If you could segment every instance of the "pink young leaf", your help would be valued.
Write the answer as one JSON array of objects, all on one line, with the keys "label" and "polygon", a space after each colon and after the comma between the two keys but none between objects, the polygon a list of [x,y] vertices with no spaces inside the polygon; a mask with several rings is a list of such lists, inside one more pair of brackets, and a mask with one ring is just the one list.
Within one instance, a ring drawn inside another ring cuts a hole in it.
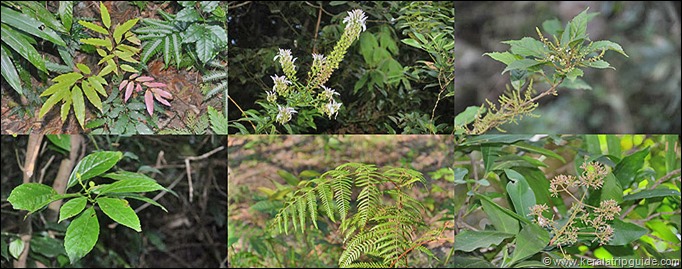
[{"label": "pink young leaf", "polygon": [[158,92],[154,92],[154,98],[161,103],[165,105],[170,107],[171,105],[167,100],[160,96],[159,96]]},{"label": "pink young leaf", "polygon": [[136,89],[135,88],[136,92],[141,92],[142,90],[141,84],[137,84]]},{"label": "pink young leaf", "polygon": [[119,86],[119,91],[120,91],[127,85],[129,81],[127,80],[122,80]]},{"label": "pink young leaf", "polygon": [[154,80],[154,78],[153,77],[145,76],[141,76],[137,78],[136,77],[135,81],[140,82],[150,82]]},{"label": "pink young leaf", "polygon": [[131,80],[135,79],[138,75],[139,74],[133,74],[128,78]]},{"label": "pink young leaf", "polygon": [[155,94],[159,94],[162,97],[166,99],[173,99],[173,98],[172,94],[159,88],[153,88],[151,89]]},{"label": "pink young leaf", "polygon": [[166,84],[158,82],[145,82],[144,85],[151,88],[166,87]]},{"label": "pink young leaf", "polygon": [[136,83],[130,82],[127,86],[124,98],[124,104],[129,99],[133,91],[135,84]]},{"label": "pink young leaf", "polygon": [[152,92],[148,90],[145,94],[145,103],[147,110],[151,117],[152,113],[153,115],[154,108],[154,104]]}]

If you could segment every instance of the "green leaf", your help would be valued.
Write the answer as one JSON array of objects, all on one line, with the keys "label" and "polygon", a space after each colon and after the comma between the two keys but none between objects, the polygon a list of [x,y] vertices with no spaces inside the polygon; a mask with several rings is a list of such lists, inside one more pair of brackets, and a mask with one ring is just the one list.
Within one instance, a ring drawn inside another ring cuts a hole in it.
[{"label": "green leaf", "polygon": [[501,232],[495,231],[473,231],[465,230],[456,236],[454,245],[455,251],[460,250],[460,251],[469,252],[473,251],[479,248],[486,248],[492,245],[496,245],[500,244],[503,240],[514,236],[515,234]]},{"label": "green leaf", "polygon": [[67,32],[70,32],[72,26],[73,20],[73,1],[60,1],[59,4],[58,14]]},{"label": "green leaf", "polygon": [[49,204],[57,193],[54,189],[47,185],[36,183],[25,183],[18,186],[12,190],[7,200],[12,205],[15,210],[26,210],[30,213],[34,212]]},{"label": "green leaf", "polygon": [[481,199],[481,203],[485,212],[489,216],[490,221],[497,230],[503,232],[507,233],[514,234],[518,233],[519,229],[519,225],[518,221],[511,216],[505,213],[498,204],[494,203],[487,197],[482,195],[476,194],[480,199],[481,196],[489,199]]},{"label": "green leaf", "polygon": [[156,201],[138,194],[134,193],[126,193],[122,195],[119,197],[124,198],[129,198],[134,199],[148,203],[158,207],[163,210],[163,211],[168,212],[167,209]]},{"label": "green leaf", "polygon": [[525,70],[532,67],[539,65],[544,64],[544,62],[539,62],[535,60],[529,59],[521,59],[523,60],[518,60],[513,62],[506,67],[503,71],[502,74],[503,74],[508,71],[519,69],[520,70]]},{"label": "green leaf", "polygon": [[615,200],[617,203],[621,203],[623,200],[623,189],[619,182],[613,174],[614,173],[609,173],[604,180],[604,184],[600,191],[601,191],[600,201],[611,199]]},{"label": "green leaf", "polygon": [[552,36],[559,36],[561,31],[563,30],[562,24],[557,18],[551,20],[547,20],[542,23],[543,30],[547,33]]},{"label": "green leaf", "polygon": [[29,14],[32,18],[37,19],[46,25],[49,29],[53,29],[66,34],[66,30],[63,26],[62,22],[58,21],[55,17],[53,12],[47,9],[44,5],[37,1],[21,1],[16,3],[18,3],[22,6],[22,10],[25,14]]},{"label": "green leaf", "polygon": [[585,48],[588,52],[592,52],[599,53],[603,50],[610,50],[615,51],[627,57],[629,57],[624,51],[620,45],[614,42],[608,41],[609,40],[605,40],[601,41],[596,41],[591,43],[590,45]]},{"label": "green leaf", "polygon": [[155,182],[155,180],[141,173],[138,173],[126,171],[118,171],[114,173],[109,173],[101,175],[101,177],[110,178],[116,180],[147,180]]},{"label": "green leaf", "polygon": [[506,186],[507,192],[511,199],[513,203],[516,212],[523,217],[529,216],[530,212],[530,207],[536,204],[536,199],[533,191],[530,187],[524,176],[513,170],[509,169],[505,169],[504,171],[507,176],[510,180]]},{"label": "green leaf", "polygon": [[97,203],[100,207],[103,212],[113,220],[117,222],[138,232],[141,232],[141,227],[140,222],[138,217],[127,201],[124,199],[104,197],[97,198]]},{"label": "green leaf", "polygon": [[179,21],[188,22],[194,22],[198,21],[202,18],[201,17],[198,11],[192,7],[188,7],[179,11],[176,15],[175,20]]},{"label": "green leaf", "polygon": [[499,143],[504,144],[510,144],[515,142],[524,140],[528,140],[534,136],[532,135],[513,135],[505,134],[499,135],[482,135],[469,137],[462,145],[463,147],[464,145],[468,146],[486,144],[495,144]]},{"label": "green leaf", "polygon": [[70,136],[65,134],[59,135],[48,135],[50,134],[46,135],[46,136],[50,142],[59,148],[67,152],[70,151]]},{"label": "green leaf", "polygon": [[86,65],[79,63],[76,64],[76,65],[79,70],[83,73],[87,75],[91,73],[91,69]]},{"label": "green leaf", "polygon": [[0,25],[0,32],[2,36],[2,41],[14,50],[21,56],[29,61],[34,66],[39,70],[47,74],[47,70],[45,66],[45,61],[42,57],[29,41],[20,34],[5,24]]},{"label": "green leaf", "polygon": [[127,32],[135,25],[136,25],[139,20],[139,18],[135,18],[127,21],[124,23],[116,27],[113,34],[115,40],[117,44],[121,42],[122,36]]},{"label": "green leaf", "polygon": [[454,267],[452,268],[497,268],[483,257],[471,256],[458,256],[458,254],[454,254]]},{"label": "green leaf", "polygon": [[88,38],[86,39],[80,39],[80,42],[91,45],[96,46],[101,46],[109,48],[112,47],[110,40],[101,39],[97,38]]},{"label": "green leaf", "polygon": [[669,173],[676,169],[679,162],[676,162],[676,148],[675,146],[678,139],[678,135],[664,135],[667,149],[665,155],[666,171]]},{"label": "green leaf", "polygon": [[16,259],[20,259],[19,258],[24,250],[25,246],[25,244],[21,238],[18,238],[9,243],[9,251],[12,256]]},{"label": "green leaf", "polygon": [[585,66],[594,68],[603,69],[608,68],[610,67],[613,69],[616,69],[610,66],[610,64],[607,62],[603,60],[598,60],[593,62],[585,61],[582,62]]},{"label": "green leaf", "polygon": [[619,181],[621,186],[628,187],[634,180],[638,171],[642,168],[644,164],[644,160],[649,153],[649,147],[646,148],[628,156],[624,157],[616,166],[613,173]]},{"label": "green leaf", "polygon": [[72,88],[71,94],[72,92],[72,102],[76,118],[81,127],[85,126],[84,125],[85,115],[85,104],[82,91],[77,85]]},{"label": "green leaf", "polygon": [[107,97],[106,91],[102,85],[102,84],[106,85],[107,84],[105,80],[99,76],[92,76],[88,78],[88,80],[89,84],[100,94],[106,97]]},{"label": "green leaf", "polygon": [[611,225],[614,231],[613,236],[607,245],[625,245],[640,238],[644,235],[648,233],[648,229],[642,227],[632,223],[626,222],[621,221],[620,219],[616,218]]},{"label": "green leaf", "polygon": [[680,241],[676,234],[671,231],[671,228],[677,232],[674,225],[668,225],[663,221],[656,219],[654,219],[646,222],[646,226],[651,229],[653,235],[658,237],[668,242],[675,243],[679,243]]},{"label": "green leaf", "polygon": [[410,46],[420,49],[422,49],[422,48],[421,44],[417,41],[416,40],[409,38],[405,38],[407,39],[402,39],[401,42]]},{"label": "green leaf", "polygon": [[524,58],[513,54],[509,52],[492,52],[490,53],[485,53],[484,55],[491,57],[493,59],[503,63],[506,65],[508,65],[515,61],[523,59]]},{"label": "green leaf", "polygon": [[74,219],[68,227],[64,239],[64,247],[71,263],[73,264],[89,253],[92,250],[98,239],[99,233],[99,222],[95,211],[92,206],[84,211],[81,215]]},{"label": "green leaf", "polygon": [[106,7],[103,3],[104,2],[100,2],[100,10],[102,21],[104,25],[106,28],[110,28],[111,24],[111,20],[110,15],[107,8]]},{"label": "green leaf", "polygon": [[3,6],[0,8],[1,16],[0,16],[2,23],[4,23],[34,36],[41,38],[59,46],[66,46],[66,44],[60,36],[56,32],[49,28],[46,28],[43,23],[32,18],[26,15],[13,10]]},{"label": "green leaf", "polygon": [[5,45],[0,48],[0,58],[1,70],[2,76],[14,90],[18,93],[23,96],[23,89],[21,85],[21,81],[18,74],[13,61],[9,54],[6,50]]},{"label": "green leaf", "polygon": [[522,260],[526,259],[530,257],[543,250],[548,244],[550,240],[548,232],[539,226],[535,224],[528,224],[523,228],[516,238],[516,247],[512,255],[512,259],[509,263],[510,265]]},{"label": "green leaf", "polygon": [[548,157],[551,157],[561,161],[564,163],[566,162],[564,158],[560,155],[550,150],[545,149],[545,148],[533,146],[529,144],[523,142],[519,142],[513,145],[529,152],[533,152],[538,153],[544,155]]},{"label": "green leaf", "polygon": [[101,100],[99,96],[91,86],[89,82],[87,81],[83,81],[82,84],[83,89],[82,87],[83,92],[91,103],[98,109],[102,112],[102,104]]},{"label": "green leaf", "polygon": [[131,66],[126,64],[122,64],[121,66],[120,64],[120,68],[125,71],[133,73],[137,73],[139,71],[137,70]]},{"label": "green leaf", "polygon": [[585,10],[575,17],[568,23],[567,28],[569,28],[570,36],[570,40],[566,43],[563,39],[561,44],[566,45],[573,42],[578,40],[587,39],[587,33],[586,35],[587,26],[588,22],[594,18],[599,13],[588,13],[589,8],[586,8]]},{"label": "green leaf", "polygon": [[300,182],[298,178],[292,174],[286,171],[282,170],[278,170],[277,173],[280,177],[284,179],[289,185],[293,186],[297,186],[299,182]]},{"label": "green leaf", "polygon": [[208,109],[209,118],[213,132],[216,134],[227,134],[228,127],[227,126],[227,118],[220,112],[215,109],[211,106],[209,106]]},{"label": "green leaf", "polygon": [[131,193],[150,192],[160,190],[164,190],[168,191],[167,189],[152,180],[126,179],[109,184],[103,185],[98,189],[100,195],[111,193]]},{"label": "green leaf", "polygon": [[201,61],[203,63],[205,63],[211,60],[217,52],[214,49],[214,44],[211,40],[204,38],[201,39],[197,40],[196,45],[195,43],[196,48],[196,52],[198,57]]},{"label": "green leaf", "polygon": [[64,220],[72,217],[77,215],[82,212],[85,208],[87,203],[87,197],[82,196],[84,197],[80,197],[72,199],[63,204],[60,209],[60,213],[58,223]]},{"label": "green leaf", "polygon": [[90,22],[79,20],[78,23],[87,28],[91,30],[104,35],[108,35],[109,33],[106,29],[101,26],[98,25]]},{"label": "green leaf", "polygon": [[549,53],[549,49],[545,47],[543,43],[535,39],[529,37],[525,37],[520,40],[516,40],[504,41],[502,43],[508,44],[512,47],[510,49],[513,54],[522,56],[539,58],[540,59],[544,58]]},{"label": "green leaf", "polygon": [[78,184],[78,180],[77,175],[80,175],[83,185],[89,179],[102,174],[110,169],[121,159],[123,154],[121,152],[107,151],[101,151],[90,154],[82,159],[76,166],[70,175],[67,187],[68,188]]},{"label": "green leaf", "polygon": [[592,90],[592,87],[583,80],[578,78],[577,77],[574,81],[566,80],[563,81],[560,85],[560,87],[577,90]]},{"label": "green leaf", "polygon": [[472,106],[468,106],[464,111],[460,113],[456,116],[454,121],[456,126],[463,126],[468,124],[472,122],[476,119],[476,116],[485,112],[485,107]]},{"label": "green leaf", "polygon": [[583,72],[581,69],[577,68],[573,68],[571,71],[566,74],[566,78],[570,80],[571,81],[575,81],[578,77],[582,77],[584,73]]},{"label": "green leaf", "polygon": [[659,188],[659,189],[648,190],[644,190],[633,194],[627,195],[623,197],[623,201],[638,200],[638,199],[651,198],[660,197],[675,196],[679,197],[680,196],[680,192],[676,190],[663,188]]},{"label": "green leaf", "polygon": [[607,144],[608,154],[615,156],[621,156],[621,151],[620,138],[616,136],[612,135],[602,135],[606,137]]},{"label": "green leaf", "polygon": [[486,174],[491,171],[491,169],[496,160],[499,155],[499,153],[497,149],[497,147],[489,146],[481,146],[481,152],[483,157],[485,172]]},{"label": "green leaf", "polygon": [[61,239],[52,238],[46,235],[34,234],[31,239],[30,244],[31,251],[39,254],[49,258],[54,258],[60,255],[67,256]]}]

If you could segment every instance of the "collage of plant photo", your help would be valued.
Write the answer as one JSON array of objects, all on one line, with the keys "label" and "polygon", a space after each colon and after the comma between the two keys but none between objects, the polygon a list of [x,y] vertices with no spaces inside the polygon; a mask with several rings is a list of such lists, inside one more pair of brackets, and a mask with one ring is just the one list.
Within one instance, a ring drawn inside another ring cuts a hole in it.
[{"label": "collage of plant photo", "polygon": [[0,6],[0,218],[0,265],[4,268],[50,267],[137,268],[568,268],[679,268],[682,251],[682,149],[679,138],[682,133],[682,4],[678,1],[1,1]]}]

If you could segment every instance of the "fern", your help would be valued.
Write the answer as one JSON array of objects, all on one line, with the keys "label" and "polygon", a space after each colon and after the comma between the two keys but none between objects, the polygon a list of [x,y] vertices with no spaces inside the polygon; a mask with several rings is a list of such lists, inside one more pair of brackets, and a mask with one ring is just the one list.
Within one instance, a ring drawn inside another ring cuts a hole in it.
[{"label": "fern", "polygon": [[[373,165],[358,163],[347,163],[325,173],[316,178],[306,182],[295,192],[288,197],[270,225],[278,232],[288,234],[290,223],[294,227],[293,231],[305,231],[310,225],[309,220],[317,230],[318,209],[331,220],[336,222],[337,213],[341,222],[339,229],[344,235],[345,249],[339,259],[339,267],[356,267],[373,268],[407,266],[407,254],[414,250],[423,252],[432,257],[433,253],[421,245],[439,238],[445,227],[424,232],[422,228],[426,226],[421,215],[425,209],[422,203],[408,195],[405,191],[412,189],[415,183],[419,182],[425,185],[425,179],[421,173],[410,169],[391,167],[379,168]],[[355,203],[351,203],[354,188],[360,189],[355,198]],[[384,201],[390,196],[391,203]],[[419,234],[423,236],[416,238],[412,237]],[[353,209],[350,205],[357,205]]]}]

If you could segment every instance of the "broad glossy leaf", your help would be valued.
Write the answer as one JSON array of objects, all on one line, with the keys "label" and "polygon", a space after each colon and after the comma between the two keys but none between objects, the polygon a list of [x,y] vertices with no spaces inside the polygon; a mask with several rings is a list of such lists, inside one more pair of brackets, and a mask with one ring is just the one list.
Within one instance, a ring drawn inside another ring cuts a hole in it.
[{"label": "broad glossy leaf", "polygon": [[73,264],[89,253],[92,250],[98,239],[99,233],[99,222],[95,210],[91,207],[87,209],[71,222],[67,229],[64,239],[64,247],[71,263]]},{"label": "broad glossy leaf", "polygon": [[63,33],[67,32],[63,25],[60,21],[56,19],[53,12],[47,9],[44,5],[37,1],[21,1],[16,3],[18,3],[22,6],[23,12],[28,14],[33,18],[38,20],[45,24],[47,28],[55,30]]},{"label": "broad glossy leaf", "polygon": [[537,147],[524,142],[517,142],[517,143],[513,145],[519,148],[526,150],[526,151],[538,153],[544,155],[548,157],[551,157],[561,161],[564,163],[566,162],[564,158],[560,155],[552,151],[541,147]]},{"label": "broad glossy leaf", "polygon": [[638,225],[631,223],[622,221],[617,218],[611,223],[611,225],[614,231],[613,237],[608,243],[607,245],[625,245],[629,243],[638,239],[644,235],[648,233],[648,229],[642,227]]},{"label": "broad glossy leaf", "polygon": [[30,245],[31,251],[39,254],[49,258],[54,258],[60,255],[66,255],[62,240],[58,239],[52,238],[47,235],[34,234],[31,238]]},{"label": "broad glossy leaf", "polygon": [[176,18],[174,18],[178,21],[189,22],[195,22],[201,19],[201,17],[199,13],[192,7],[188,7],[181,10],[176,14]]},{"label": "broad glossy leaf", "polygon": [[149,192],[161,190],[168,190],[154,181],[152,180],[126,179],[115,182],[111,184],[103,185],[99,189],[100,195],[111,193],[134,193]]},{"label": "broad glossy leaf", "polygon": [[115,221],[138,232],[141,232],[141,227],[140,222],[138,217],[127,201],[123,199],[115,198],[103,197],[97,198],[97,203],[105,214]]},{"label": "broad glossy leaf", "polygon": [[512,255],[512,259],[509,263],[510,265],[527,258],[543,250],[548,244],[550,240],[548,232],[536,224],[527,224],[523,228],[516,238],[516,247]]},{"label": "broad glossy leaf", "polygon": [[476,115],[484,113],[486,111],[486,107],[470,106],[456,116],[454,121],[456,126],[462,126],[468,124],[472,122],[476,119]]},{"label": "broad glossy leaf", "polygon": [[[507,233],[514,234],[518,233],[519,229],[519,222],[511,216],[507,214],[502,210],[500,206],[488,199],[481,198],[481,203],[485,212],[489,218],[494,227],[499,231]],[[479,197],[486,197],[482,195],[476,195]]]},{"label": "broad glossy leaf", "polygon": [[663,188],[658,188],[660,189],[646,190],[645,190],[632,194],[623,197],[623,201],[637,200],[639,199],[650,198],[661,197],[674,196],[678,197],[680,196],[680,192],[676,190]]},{"label": "broad glossy leaf", "polygon": [[417,41],[411,38],[405,38],[407,39],[402,39],[401,42],[410,46],[420,49],[422,49],[422,48],[421,44]]},{"label": "broad glossy leaf", "polygon": [[481,151],[484,163],[484,170],[486,174],[492,170],[490,169],[494,166],[495,161],[499,155],[498,148],[493,146],[481,146]]},{"label": "broad glossy leaf", "polygon": [[504,171],[510,181],[508,183],[506,187],[508,193],[513,203],[516,212],[523,217],[528,217],[530,213],[530,207],[536,204],[536,199],[533,191],[526,180],[524,176],[513,170],[509,169],[505,169]]},{"label": "broad glossy leaf", "polygon": [[76,85],[72,89],[71,94],[72,92],[72,103],[74,110],[75,115],[79,124],[82,128],[84,126],[85,116],[85,102],[83,96],[83,94],[81,88]]},{"label": "broad glossy leaf", "polygon": [[25,246],[25,244],[21,238],[18,238],[9,243],[9,251],[12,256],[16,259],[20,259],[19,258],[24,250]]},{"label": "broad glossy leaf", "polygon": [[73,1],[60,1],[59,4],[58,14],[64,26],[66,31],[69,32],[71,29],[73,21]]},{"label": "broad glossy leaf", "polygon": [[54,189],[47,185],[36,183],[24,183],[14,188],[7,199],[15,210],[26,210],[32,213],[40,209],[50,203],[52,199],[57,193]]},{"label": "broad glossy leaf", "polygon": [[52,144],[63,150],[67,152],[70,151],[70,135],[63,134],[55,135],[51,135],[47,134],[46,137]]},{"label": "broad glossy leaf", "polygon": [[584,61],[582,62],[585,66],[594,68],[601,69],[609,68],[616,69],[612,67],[611,67],[609,63],[603,60],[599,60],[597,61],[592,62]]},{"label": "broad glossy leaf", "polygon": [[597,41],[593,42],[588,46],[585,48],[590,52],[600,53],[603,50],[610,50],[615,51],[627,57],[629,57],[624,51],[620,45],[614,42],[606,40],[602,40],[604,41]]},{"label": "broad glossy leaf", "polygon": [[216,25],[206,25],[206,30],[211,34],[207,37],[215,44],[216,48],[220,50],[227,46],[227,34],[224,28],[221,27]]},{"label": "broad glossy leaf", "polygon": [[129,198],[134,199],[148,203],[158,207],[164,211],[168,213],[167,209],[156,201],[152,199],[146,197],[139,194],[133,193],[126,193],[117,197],[125,198]]},{"label": "broad glossy leaf", "polygon": [[649,147],[646,148],[628,156],[624,157],[616,166],[613,173],[619,181],[621,186],[628,187],[634,180],[638,171],[642,168],[644,164],[644,160],[649,153]]},{"label": "broad glossy leaf", "polygon": [[15,51],[21,56],[26,59],[39,70],[47,74],[47,70],[45,65],[45,61],[42,57],[29,41],[24,38],[21,34],[17,32],[9,26],[3,23],[0,27],[0,32],[2,36],[2,41],[11,48]]},{"label": "broad glossy leaf", "polygon": [[572,19],[567,26],[567,27],[570,32],[570,39],[567,43],[562,39],[562,44],[572,43],[577,40],[586,39],[587,37],[586,31],[588,22],[594,18],[599,13],[588,13],[589,7]]},{"label": "broad glossy leaf", "polygon": [[618,181],[615,176],[611,173],[609,173],[604,180],[603,187],[602,185],[600,200],[602,201],[610,199],[614,199],[617,203],[621,203],[623,200],[623,188]]},{"label": "broad glossy leaf", "polygon": [[23,96],[23,89],[21,85],[21,81],[18,74],[13,62],[9,55],[4,45],[0,49],[0,58],[1,70],[2,76],[14,90],[18,93]]},{"label": "broad glossy leaf", "polygon": [[518,60],[511,63],[503,70],[502,74],[503,74],[508,71],[515,70],[525,70],[532,67],[543,64],[545,63],[530,59],[521,59],[523,60]]},{"label": "broad glossy leaf", "polygon": [[486,248],[492,245],[498,245],[505,239],[515,236],[515,234],[507,233],[496,231],[473,231],[465,230],[456,236],[454,247],[456,252],[458,250],[466,252],[471,252],[479,248]]},{"label": "broad glossy leaf", "polygon": [[70,175],[67,188],[69,188],[79,183],[76,174],[80,174],[83,185],[89,179],[102,174],[110,169],[122,158],[122,152],[106,151],[101,151],[99,152],[95,152],[85,157],[79,162]]},{"label": "broad glossy leaf", "polygon": [[60,209],[60,213],[58,223],[64,220],[72,217],[77,215],[82,212],[85,208],[87,203],[87,197],[79,197],[70,200],[63,204]]},{"label": "broad glossy leaf", "polygon": [[482,135],[469,137],[461,146],[467,146],[487,144],[495,144],[499,143],[504,144],[510,144],[515,142],[524,140],[528,140],[535,135],[513,135],[505,134],[499,135]]},{"label": "broad glossy leaf", "polygon": [[101,175],[102,177],[109,178],[116,180],[149,180],[155,182],[155,180],[141,173],[138,173],[126,171],[118,171],[114,173],[109,173]]},{"label": "broad glossy leaf", "polygon": [[217,53],[215,50],[214,42],[209,39],[204,38],[197,40],[197,41],[195,45],[196,47],[196,51],[198,58],[202,61],[200,62],[205,63],[211,60]]},{"label": "broad glossy leaf", "polygon": [[107,8],[103,3],[104,2],[100,2],[100,8],[101,18],[103,23],[106,28],[110,28],[111,24],[111,20],[110,15]]},{"label": "broad glossy leaf", "polygon": [[46,28],[43,23],[28,16],[8,8],[4,6],[0,7],[1,12],[0,17],[2,22],[27,33],[51,42],[59,46],[66,46],[66,44],[58,34],[50,28]]},{"label": "broad glossy leaf", "polygon": [[89,38],[85,39],[80,39],[80,40],[82,43],[91,45],[96,46],[103,46],[109,48],[113,45],[111,43],[109,40],[96,38]]}]

